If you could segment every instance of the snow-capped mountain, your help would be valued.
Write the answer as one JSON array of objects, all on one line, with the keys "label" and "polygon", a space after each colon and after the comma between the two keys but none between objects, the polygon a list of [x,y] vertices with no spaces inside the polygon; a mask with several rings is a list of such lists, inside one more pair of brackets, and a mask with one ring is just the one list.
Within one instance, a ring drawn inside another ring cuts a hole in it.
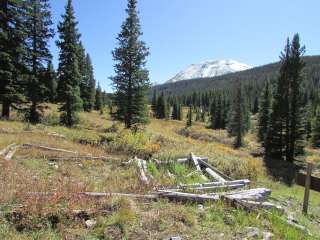
[{"label": "snow-capped mountain", "polygon": [[217,60],[219,61],[209,60],[211,61],[206,61],[199,64],[193,64],[188,67],[184,70],[179,73],[174,77],[167,82],[170,83],[179,81],[198,78],[202,78],[220,76],[226,74],[235,72],[242,71],[252,68],[251,66],[232,60]]}]

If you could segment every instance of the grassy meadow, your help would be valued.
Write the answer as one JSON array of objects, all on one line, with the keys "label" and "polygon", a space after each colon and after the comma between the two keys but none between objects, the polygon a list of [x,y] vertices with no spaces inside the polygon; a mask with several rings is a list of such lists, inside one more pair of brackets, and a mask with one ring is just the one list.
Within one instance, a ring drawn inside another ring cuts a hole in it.
[{"label": "grassy meadow", "polygon": [[[22,122],[19,114],[15,113],[12,121],[0,121],[0,150],[13,143],[20,144],[30,143],[71,150],[85,155],[106,156],[108,160],[82,160],[48,161],[50,157],[66,157],[65,153],[48,152],[43,150],[19,148],[12,159],[8,162],[0,156],[0,239],[155,239],[167,239],[173,236],[180,236],[184,239],[243,239],[247,237],[247,227],[256,227],[263,231],[273,233],[273,239],[320,239],[319,227],[320,223],[320,193],[311,191],[309,213],[306,217],[301,212],[304,189],[294,184],[290,185],[284,183],[286,179],[270,174],[270,168],[266,166],[261,156],[261,148],[252,132],[245,137],[246,147],[236,150],[232,148],[232,140],[225,131],[207,129],[204,123],[195,122],[191,128],[185,130],[185,122],[152,119],[144,131],[133,132],[123,129],[123,126],[112,121],[107,113],[101,114],[97,112],[81,113],[81,123],[74,128],[69,129],[59,125],[59,117],[56,105],[48,105],[42,124],[32,125]],[[164,200],[157,201],[128,199],[121,197],[94,199],[74,194],[81,192],[96,192],[149,193],[162,186],[167,186],[179,183],[193,183],[202,181],[200,176],[192,173],[194,169],[177,164],[159,168],[154,164],[153,159],[164,160],[173,160],[187,156],[191,151],[198,156],[207,156],[211,164],[234,179],[251,179],[251,187],[264,187],[272,189],[272,200],[280,205],[302,225],[306,227],[308,231],[299,230],[287,224],[287,215],[274,212],[250,212],[228,206],[222,202],[201,206],[189,203],[177,203]],[[134,156],[149,160],[148,168],[153,177],[151,185],[145,186],[140,182],[135,166],[122,164]],[[291,170],[290,167],[278,165],[271,170],[284,177]],[[318,162],[319,151],[307,148],[307,159]],[[89,219],[96,220],[96,225],[88,228],[84,222]],[[90,216],[84,216],[85,212],[90,212]]]}]

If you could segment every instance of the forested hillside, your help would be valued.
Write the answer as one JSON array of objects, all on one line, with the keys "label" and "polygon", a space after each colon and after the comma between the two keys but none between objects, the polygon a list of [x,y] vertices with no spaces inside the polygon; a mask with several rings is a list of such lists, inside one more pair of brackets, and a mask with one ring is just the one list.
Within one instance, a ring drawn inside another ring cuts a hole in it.
[{"label": "forested hillside", "polygon": [[[241,81],[244,85],[247,84],[256,87],[260,88],[263,84],[266,79],[273,80],[271,79],[276,79],[279,74],[280,63],[273,63],[253,68],[249,70],[244,71],[211,78],[206,78],[187,80],[177,82],[173,83],[167,83],[159,85],[153,86],[150,93],[155,89],[158,93],[163,92],[167,96],[176,96],[189,95],[195,92],[207,92],[208,90],[219,89],[230,89],[231,86],[233,86],[235,81]],[[310,87],[309,90],[319,87],[320,71],[320,56],[306,56],[302,58],[306,64],[304,71],[304,75],[306,83],[306,86]]]}]

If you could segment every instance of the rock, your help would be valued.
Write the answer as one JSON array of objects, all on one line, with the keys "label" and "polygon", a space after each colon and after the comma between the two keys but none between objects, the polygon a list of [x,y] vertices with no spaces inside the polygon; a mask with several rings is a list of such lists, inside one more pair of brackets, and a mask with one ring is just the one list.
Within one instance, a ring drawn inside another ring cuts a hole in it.
[{"label": "rock", "polygon": [[204,206],[201,204],[198,205],[198,210],[200,211],[204,211]]},{"label": "rock", "polygon": [[85,224],[87,228],[93,228],[96,224],[97,222],[94,220],[88,219],[90,220],[85,221]]},{"label": "rock", "polygon": [[169,240],[181,240],[183,239],[179,236],[177,236],[169,238]]},{"label": "rock", "polygon": [[260,232],[259,228],[253,227],[248,227],[244,228],[246,229],[248,239],[249,238],[255,238],[259,237],[260,233]]},{"label": "rock", "polygon": [[273,236],[274,235],[270,232],[263,232],[263,240],[271,240]]}]

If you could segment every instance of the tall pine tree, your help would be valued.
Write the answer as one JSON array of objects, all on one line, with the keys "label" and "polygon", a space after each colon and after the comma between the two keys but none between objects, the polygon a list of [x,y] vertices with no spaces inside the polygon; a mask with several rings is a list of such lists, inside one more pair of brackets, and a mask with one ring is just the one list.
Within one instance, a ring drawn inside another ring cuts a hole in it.
[{"label": "tall pine tree", "polygon": [[189,109],[187,115],[186,126],[187,128],[192,126],[193,118],[192,106],[190,104]]},{"label": "tall pine tree", "polygon": [[53,65],[51,61],[49,61],[46,71],[44,75],[44,81],[47,85],[47,92],[48,100],[52,103],[54,103],[56,101],[57,95],[57,78],[55,70]]},{"label": "tall pine tree", "polygon": [[83,101],[83,107],[85,111],[91,111],[94,107],[95,103],[95,99],[96,93],[95,94],[96,89],[96,85],[94,75],[92,63],[89,54],[87,54],[85,60],[85,65],[86,71],[85,69],[86,75],[83,80],[85,81],[83,84],[81,91],[82,93],[81,97]]},{"label": "tall pine tree", "polygon": [[137,0],[128,0],[128,5],[126,11],[128,15],[127,18],[122,25],[122,29],[117,38],[119,46],[113,51],[113,57],[116,62],[115,67],[116,76],[112,77],[113,85],[115,90],[114,99],[114,105],[116,105],[116,111],[113,115],[115,119],[122,121],[125,123],[126,128],[130,128],[133,124],[140,123],[144,124],[148,122],[148,109],[146,96],[146,92],[150,86],[148,75],[148,71],[145,69],[146,59],[149,53],[148,48],[146,47],[144,42],[139,39],[142,33],[137,11]]},{"label": "tall pine tree", "polygon": [[304,64],[301,58],[305,52],[305,48],[300,46],[300,39],[298,34],[295,34],[291,44],[288,38],[284,51],[281,55],[281,62],[280,75],[277,82],[276,91],[273,98],[272,111],[270,121],[270,126],[267,137],[265,147],[265,152],[267,157],[282,159],[292,162],[295,156],[303,153],[304,143],[304,137],[305,129],[302,112],[302,96],[301,92],[302,72]]},{"label": "tall pine tree", "polygon": [[58,26],[58,30],[60,35],[57,44],[60,49],[58,75],[59,75],[58,88],[58,98],[62,105],[60,108],[61,113],[61,122],[68,126],[72,126],[78,122],[78,117],[77,112],[82,108],[82,102],[80,96],[80,90],[79,83],[80,85],[81,76],[79,72],[79,67],[77,57],[78,46],[79,36],[77,28],[77,22],[75,18],[74,11],[71,0],[68,0],[65,13],[62,17],[63,19]]},{"label": "tall pine tree", "polygon": [[239,82],[239,86],[237,88],[235,96],[233,100],[232,108],[230,112],[230,119],[228,129],[228,131],[230,135],[235,137],[234,146],[236,148],[242,147],[244,145],[243,138],[245,134],[248,130],[249,122],[248,124],[249,118],[248,120],[249,112],[248,107],[244,97],[243,90]]},{"label": "tall pine tree", "polygon": [[28,99],[31,103],[30,109],[27,112],[27,118],[31,123],[35,123],[39,122],[42,108],[38,107],[40,103],[47,99],[47,84],[44,80],[43,75],[46,70],[47,65],[51,58],[48,42],[54,36],[54,32],[51,27],[52,23],[49,3],[48,0],[26,0],[27,8],[27,18],[26,22],[27,42],[27,50],[28,68],[30,69],[30,73],[27,84],[27,95]]},{"label": "tall pine tree", "polygon": [[2,104],[2,111],[1,116],[6,119],[10,119],[10,109],[12,105],[24,102],[25,98],[23,93],[25,85],[23,75],[26,69],[25,62],[26,51],[25,50],[25,41],[26,35],[24,30],[25,26],[25,20],[26,10],[24,7],[23,1],[19,0],[2,0],[0,3],[0,101]]},{"label": "tall pine tree", "polygon": [[269,85],[269,82],[267,81],[262,93],[260,100],[259,110],[258,119],[258,139],[264,146],[265,144],[266,136],[267,136],[270,119],[271,105],[271,93]]},{"label": "tall pine tree", "polygon": [[99,83],[98,82],[98,86],[95,93],[95,110],[100,111],[101,111],[103,106],[102,99],[102,91]]}]

